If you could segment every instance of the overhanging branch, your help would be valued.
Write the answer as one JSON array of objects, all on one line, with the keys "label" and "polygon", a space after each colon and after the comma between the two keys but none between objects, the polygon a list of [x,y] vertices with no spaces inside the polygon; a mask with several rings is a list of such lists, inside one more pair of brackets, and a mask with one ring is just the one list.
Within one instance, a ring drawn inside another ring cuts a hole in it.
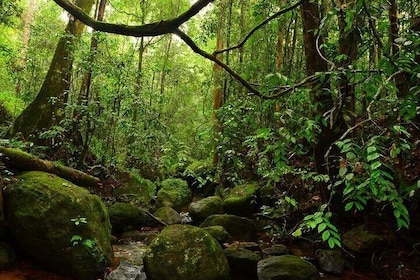
[{"label": "overhanging branch", "polygon": [[214,55],[226,52],[243,47],[243,46],[246,42],[256,31],[264,26],[271,21],[280,16],[300,6],[303,0],[300,0],[300,1],[287,8],[281,10],[266,19],[252,29],[244,38],[240,43],[234,46],[230,47],[221,50],[217,50],[212,54]]},{"label": "overhanging branch", "polygon": [[174,32],[177,28],[201,11],[206,6],[215,0],[199,0],[192,5],[189,9],[177,17],[167,20],[136,26],[132,26],[120,24],[115,24],[98,21],[92,18],[78,7],[67,0],[54,0],[57,4],[70,13],[74,17],[95,30],[104,32],[136,37],[155,36],[163,35],[165,34]]},{"label": "overhanging branch", "polygon": [[179,37],[181,39],[196,53],[212,61],[220,66],[225,70],[241,84],[251,92],[256,95],[264,99],[264,95],[256,89],[248,82],[226,64],[218,59],[217,59],[215,55],[208,53],[197,46],[193,40],[185,33],[179,29],[176,29],[173,33]]}]

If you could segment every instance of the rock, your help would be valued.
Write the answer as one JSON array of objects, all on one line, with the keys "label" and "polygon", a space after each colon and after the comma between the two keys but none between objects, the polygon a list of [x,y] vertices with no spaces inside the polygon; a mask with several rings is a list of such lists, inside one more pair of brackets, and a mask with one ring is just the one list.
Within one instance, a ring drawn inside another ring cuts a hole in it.
[{"label": "rock", "polygon": [[133,204],[117,202],[109,207],[108,211],[112,228],[112,232],[117,234],[132,230],[141,228],[142,226],[146,224],[146,215],[144,211]]},{"label": "rock", "polygon": [[224,202],[224,211],[229,214],[232,214],[245,217],[251,216],[255,212],[257,204],[257,200],[258,184],[245,184],[243,185],[239,185],[233,188],[225,199]]},{"label": "rock", "polygon": [[142,242],[146,243],[147,240],[151,240],[152,239],[156,236],[156,232],[154,231],[144,231],[132,230],[134,231],[129,231],[125,232],[121,235],[120,242],[120,243],[135,242],[141,241]]},{"label": "rock", "polygon": [[290,253],[290,250],[284,245],[280,244],[276,244],[272,246],[264,249],[263,252],[263,254],[267,255],[274,256],[286,255]]},{"label": "rock", "polygon": [[208,217],[200,226],[202,228],[216,225],[224,227],[229,234],[231,235],[234,240],[243,241],[252,241],[256,240],[257,236],[257,230],[255,224],[252,220],[246,218],[233,215],[225,214],[217,214]]},{"label": "rock", "polygon": [[142,178],[141,176],[126,172],[118,176],[125,179],[125,183],[117,188],[113,189],[112,194],[119,199],[125,199],[136,204],[139,204],[147,208],[150,204],[153,198],[156,194],[156,185],[151,181],[147,179]]},{"label": "rock", "polygon": [[202,221],[208,217],[214,214],[219,214],[223,213],[223,203],[220,197],[216,196],[211,196],[204,198],[194,202],[190,203],[189,208],[190,214],[193,220],[196,221]]},{"label": "rock", "polygon": [[312,280],[319,279],[319,274],[317,269],[314,265],[307,261],[295,256],[289,255],[283,256],[275,256],[264,259],[258,262],[258,280]]},{"label": "rock", "polygon": [[16,259],[16,255],[15,251],[12,246],[4,242],[0,242],[0,270],[3,270],[7,268],[15,262],[17,258]]},{"label": "rock", "polygon": [[192,193],[188,186],[187,182],[181,179],[167,179],[161,182],[161,188],[157,194],[157,203],[158,207],[165,207],[163,206],[171,207],[178,211],[180,211],[182,207],[187,205],[191,202],[192,198]]},{"label": "rock", "polygon": [[117,244],[113,245],[114,252],[114,256],[122,261],[123,260],[127,261],[132,264],[140,266],[141,265],[143,265],[143,259],[145,252],[148,248],[147,245],[141,242],[127,242],[123,244]]},{"label": "rock", "polygon": [[216,189],[217,184],[214,179],[215,169],[214,165],[210,162],[206,161],[195,161],[188,165],[183,174],[183,176],[192,190],[195,196],[202,197],[206,197],[214,194]]},{"label": "rock", "polygon": [[341,255],[338,251],[330,250],[317,250],[316,252],[316,256],[318,260],[320,269],[325,272],[334,274],[339,275],[342,273],[344,266],[345,262],[342,256]]},{"label": "rock", "polygon": [[176,224],[180,224],[181,222],[181,218],[178,212],[172,208],[170,207],[161,207],[156,211],[154,215],[163,222],[167,224],[168,225]]},{"label": "rock", "polygon": [[235,279],[240,279],[244,280],[248,279],[251,280],[257,279],[257,264],[261,259],[260,254],[254,251],[248,250],[243,248],[239,248],[229,247],[224,250],[226,256]]},{"label": "rock", "polygon": [[26,172],[18,177],[20,180],[6,188],[4,194],[6,219],[11,233],[21,249],[33,258],[49,268],[81,280],[89,280],[94,279],[103,272],[112,258],[113,254],[110,242],[111,236],[111,226],[106,208],[98,196],[89,194],[88,191],[54,175],[43,172]]},{"label": "rock", "polygon": [[144,268],[143,266],[137,266],[128,262],[124,260],[120,262],[119,266],[108,275],[105,279],[108,280],[147,280],[147,277],[144,271],[143,272]]},{"label": "rock", "polygon": [[208,227],[207,227],[202,228],[208,232],[208,233],[220,243],[222,243],[226,241],[231,237],[224,227],[220,226],[210,226]]},{"label": "rock", "polygon": [[346,232],[342,235],[343,245],[352,251],[360,253],[369,252],[371,251],[381,244],[385,240],[382,236],[370,233],[365,229],[363,225],[360,225]]},{"label": "rock", "polygon": [[188,225],[172,225],[163,229],[161,233],[153,240],[146,252],[144,259],[145,270],[149,280],[218,280],[229,279],[230,269],[226,258],[221,247],[215,239],[203,229]]}]

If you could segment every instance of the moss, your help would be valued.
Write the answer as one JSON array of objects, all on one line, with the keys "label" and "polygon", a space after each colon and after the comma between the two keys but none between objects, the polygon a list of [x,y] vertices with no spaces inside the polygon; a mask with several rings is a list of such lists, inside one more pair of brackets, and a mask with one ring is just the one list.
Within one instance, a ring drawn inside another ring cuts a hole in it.
[{"label": "moss", "polygon": [[115,233],[120,233],[134,229],[138,229],[146,223],[146,215],[144,211],[136,206],[132,204],[128,203],[123,203],[117,202],[108,208],[108,212],[110,217],[110,221],[112,226],[112,231]]},{"label": "moss", "polygon": [[229,267],[225,256],[218,242],[205,231],[199,228],[187,225],[173,225],[167,227],[154,239],[145,255],[144,262],[147,275],[150,280],[164,279],[181,280],[210,280],[227,279],[229,276]]},{"label": "moss", "polygon": [[155,212],[155,216],[161,220],[162,221],[169,225],[174,224],[180,224],[181,222],[181,218],[178,212],[172,208],[170,207],[161,207]]},{"label": "moss", "polygon": [[207,197],[191,203],[189,206],[190,213],[194,221],[195,220],[203,220],[209,216],[215,214],[219,214],[223,213],[223,203],[219,196],[210,196],[208,197]]},{"label": "moss", "polygon": [[[103,271],[112,257],[112,248],[110,244],[110,226],[108,214],[103,204],[98,196],[92,195],[86,190],[52,174],[41,172],[26,172],[20,176],[18,182],[9,186],[4,193],[6,218],[11,232],[23,250],[37,260],[43,263],[47,263],[58,271],[71,275],[79,279],[91,279]],[[90,239],[90,246],[82,246],[82,244],[72,246],[70,239],[74,236],[80,236],[84,242]],[[75,221],[81,218],[85,219],[86,223]]]},{"label": "moss", "polygon": [[229,195],[225,198],[224,203],[224,208],[226,213],[238,215],[243,216],[247,216],[252,215],[256,207],[256,201],[258,189],[258,184],[245,184],[237,186],[230,191]]},{"label": "moss", "polygon": [[218,225],[219,226],[223,226],[226,230],[235,240],[246,241],[252,241],[256,240],[257,230],[255,224],[252,220],[246,218],[233,215],[223,214],[217,214],[208,217],[200,226],[201,228]]},{"label": "moss", "polygon": [[319,276],[317,268],[309,262],[304,260],[299,257],[290,255],[283,256],[270,257],[259,262],[258,267],[258,275],[259,279],[265,279],[288,280],[312,280],[319,279]]}]

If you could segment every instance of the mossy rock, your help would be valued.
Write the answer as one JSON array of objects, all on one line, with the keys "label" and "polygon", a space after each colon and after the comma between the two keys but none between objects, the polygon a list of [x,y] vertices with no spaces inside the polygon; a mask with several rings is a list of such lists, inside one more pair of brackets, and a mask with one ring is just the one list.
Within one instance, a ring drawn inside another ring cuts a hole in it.
[{"label": "mossy rock", "polygon": [[195,161],[191,163],[191,164],[187,166],[183,174],[183,176],[188,183],[192,190],[195,196],[205,197],[207,196],[214,195],[215,191],[217,185],[214,179],[216,169],[212,163],[208,161]]},{"label": "mossy rock", "polygon": [[172,225],[165,228],[152,242],[146,252],[144,259],[145,271],[149,280],[220,280],[229,279],[230,269],[226,258],[218,242],[209,234],[205,230],[189,225]]},{"label": "mossy rock", "polygon": [[140,228],[146,224],[146,215],[144,211],[138,207],[132,204],[128,203],[123,203],[117,202],[108,208],[109,215],[113,233],[122,233],[131,230]]},{"label": "mossy rock", "polygon": [[125,182],[120,186],[112,191],[113,196],[117,197],[126,196],[130,201],[143,206],[144,207],[148,208],[152,200],[156,194],[157,187],[151,180],[145,179],[138,175],[126,172],[124,172],[123,175],[119,175],[124,177]]},{"label": "mossy rock", "polygon": [[224,209],[226,213],[246,217],[252,215],[256,209],[257,203],[258,184],[244,184],[243,185],[239,185],[233,188],[225,199],[224,202]]},{"label": "mossy rock", "polygon": [[176,224],[180,224],[181,222],[181,218],[178,212],[172,208],[170,207],[161,207],[156,211],[154,215],[159,219],[168,225]]},{"label": "mossy rock", "polygon": [[41,172],[26,172],[19,176],[19,181],[7,187],[4,192],[5,214],[10,231],[20,248],[34,259],[49,268],[81,280],[90,280],[102,274],[104,270],[108,265],[113,256],[112,248],[110,243],[111,235],[111,227],[107,210],[98,196],[90,194],[88,191],[52,174]]},{"label": "mossy rock", "polygon": [[192,193],[188,186],[187,181],[180,179],[174,179],[170,178],[172,179],[167,179],[161,182],[161,187],[157,194],[157,203],[158,207],[171,207],[178,211],[180,211],[182,207],[187,205],[191,202],[192,198]]},{"label": "mossy rock", "polygon": [[220,226],[224,227],[234,240],[243,241],[252,241],[256,240],[257,236],[257,230],[254,222],[250,219],[238,216],[227,214],[216,214],[209,217],[199,226],[203,228],[211,226]]},{"label": "mossy rock", "polygon": [[352,251],[360,253],[366,252],[370,252],[379,246],[384,242],[385,238],[382,236],[374,234],[365,229],[366,228],[362,225],[353,228],[342,235],[343,245]]},{"label": "mossy rock", "polygon": [[250,280],[258,279],[257,276],[257,264],[261,259],[261,255],[254,251],[243,248],[230,247],[223,250],[228,260],[231,269],[235,279]]},{"label": "mossy rock", "polygon": [[197,221],[202,221],[208,217],[214,214],[219,214],[223,213],[223,203],[220,197],[216,196],[210,196],[190,203],[189,207],[189,211],[191,216],[194,221],[199,220]]},{"label": "mossy rock", "polygon": [[208,233],[220,243],[222,243],[226,241],[231,237],[224,227],[222,226],[210,226],[208,227],[204,227],[202,228],[208,232]]},{"label": "mossy rock", "polygon": [[314,280],[319,279],[319,273],[317,269],[314,265],[307,261],[299,257],[290,255],[283,256],[276,256],[267,258],[262,260],[258,262],[258,280]]}]

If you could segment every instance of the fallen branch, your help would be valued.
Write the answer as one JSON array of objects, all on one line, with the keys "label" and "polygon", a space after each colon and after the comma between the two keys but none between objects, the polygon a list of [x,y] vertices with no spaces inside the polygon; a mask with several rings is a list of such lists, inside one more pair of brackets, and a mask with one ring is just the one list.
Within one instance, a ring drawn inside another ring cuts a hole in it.
[{"label": "fallen branch", "polygon": [[6,165],[19,170],[24,171],[41,171],[51,173],[70,181],[79,186],[86,187],[96,187],[100,182],[99,178],[90,175],[83,172],[79,170],[68,167],[60,164],[45,160],[25,152],[19,149],[0,147],[0,156],[3,160]]}]

